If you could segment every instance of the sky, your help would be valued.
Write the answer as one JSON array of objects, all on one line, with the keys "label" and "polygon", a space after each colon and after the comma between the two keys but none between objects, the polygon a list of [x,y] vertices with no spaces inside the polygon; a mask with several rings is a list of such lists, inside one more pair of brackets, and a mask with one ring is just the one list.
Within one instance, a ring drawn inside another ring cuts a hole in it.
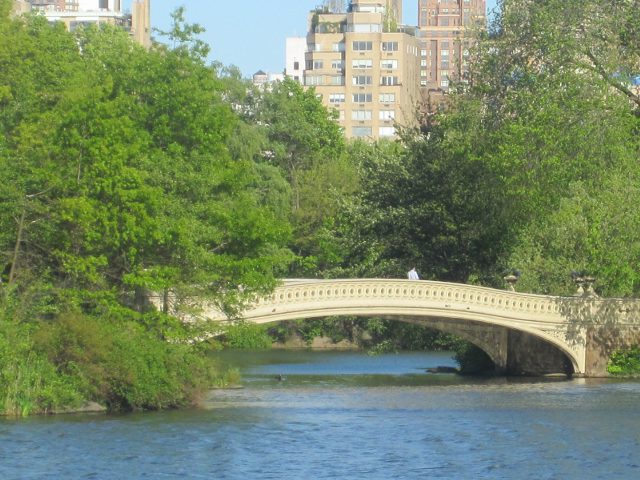
[{"label": "sky", "polygon": [[[235,65],[240,69],[244,77],[250,77],[260,69],[268,73],[282,73],[285,66],[285,41],[287,37],[306,35],[307,19],[309,11],[322,4],[322,0],[151,0],[151,22],[153,27],[162,30],[168,30],[171,24],[170,14],[178,7],[185,6],[186,22],[199,24],[207,30],[199,38],[211,46],[210,60],[220,61],[224,65]],[[403,0],[404,23],[412,25],[417,24],[417,0]],[[124,10],[130,10],[131,0],[124,0],[123,5]],[[488,9],[495,5],[496,0],[488,0]]]}]

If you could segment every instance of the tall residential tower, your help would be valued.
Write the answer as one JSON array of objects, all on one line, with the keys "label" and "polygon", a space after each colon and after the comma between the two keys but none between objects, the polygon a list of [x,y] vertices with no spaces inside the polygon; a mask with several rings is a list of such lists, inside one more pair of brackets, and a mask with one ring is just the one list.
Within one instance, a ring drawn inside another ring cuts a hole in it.
[{"label": "tall residential tower", "polygon": [[441,95],[448,92],[451,80],[464,79],[466,68],[466,59],[470,44],[466,34],[469,30],[478,26],[484,27],[486,12],[486,0],[418,0],[418,17],[420,45],[420,83],[424,96],[436,102]]},{"label": "tall residential tower", "polygon": [[346,12],[337,14],[326,8],[320,8],[310,13],[307,40],[307,51],[305,55],[304,85],[315,87],[325,105],[338,111],[339,121],[347,138],[359,137],[373,139],[396,136],[395,122],[405,125],[415,122],[415,108],[420,98],[419,83],[419,45],[413,29],[400,25],[402,0],[352,0]]}]

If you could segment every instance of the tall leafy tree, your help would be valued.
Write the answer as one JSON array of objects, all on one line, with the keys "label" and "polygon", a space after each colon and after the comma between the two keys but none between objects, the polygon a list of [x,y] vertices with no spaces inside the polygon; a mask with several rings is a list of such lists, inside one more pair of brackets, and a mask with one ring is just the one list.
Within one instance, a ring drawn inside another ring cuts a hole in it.
[{"label": "tall leafy tree", "polygon": [[353,164],[346,154],[344,137],[336,121],[335,112],[329,111],[324,107],[313,89],[305,89],[292,79],[285,79],[261,95],[256,107],[255,121],[264,129],[267,141],[263,151],[264,162],[278,167],[288,181],[291,189],[290,216],[294,230],[293,250],[299,257],[298,267],[295,273],[301,275],[316,275],[318,266],[318,256],[321,250],[318,240],[318,233],[323,224],[335,215],[339,198],[352,192],[357,186],[357,175]]},{"label": "tall leafy tree", "polygon": [[[6,39],[2,85],[9,84],[17,92],[6,102],[16,113],[2,122],[9,142],[3,161],[4,184],[14,188],[13,203],[6,203],[6,222],[15,224],[3,248],[11,277],[19,264],[11,256],[34,259],[27,267],[50,273],[58,285],[86,290],[112,289],[125,295],[132,287],[161,288],[199,285],[200,292],[233,303],[240,300],[238,284],[246,295],[269,288],[289,259],[284,245],[289,233],[287,224],[260,192],[262,181],[251,158],[232,158],[226,147],[238,118],[222,98],[222,88],[212,69],[205,66],[201,49],[182,46],[190,41],[187,30],[172,50],[160,49],[148,52],[134,45],[124,33],[110,28],[91,28],[80,32],[77,39],[40,19],[32,19],[28,29],[15,27],[25,42],[12,43],[33,49],[22,56],[9,54]],[[30,77],[21,82],[19,72],[27,54],[42,62],[31,61]],[[40,204],[42,212],[20,210],[18,201]],[[32,109],[20,104],[16,95],[25,90]],[[15,189],[16,180],[36,184]],[[64,51],[68,57],[65,62],[59,58]],[[31,234],[19,226],[30,226]],[[40,41],[51,46],[41,49]]]},{"label": "tall leafy tree", "polygon": [[314,89],[305,90],[299,83],[287,78],[274,86],[272,90],[264,94],[260,107],[258,120],[267,126],[267,133],[273,150],[269,153],[273,162],[282,168],[291,184],[294,192],[294,209],[300,208],[299,177],[302,171],[309,170],[319,162],[337,158],[344,149],[344,139],[332,113],[327,111],[316,97]]},{"label": "tall leafy tree", "polygon": [[[635,249],[610,248],[621,243],[612,241],[617,234],[629,245],[635,244],[630,230],[622,226],[635,224],[631,216],[617,214],[619,198],[632,201],[639,155],[637,91],[633,90],[631,80],[638,68],[638,47],[628,41],[637,34],[637,2],[556,1],[538,2],[512,0],[503,2],[502,13],[492,31],[480,44],[470,70],[470,84],[462,86],[463,95],[458,98],[458,106],[478,103],[476,121],[485,128],[483,162],[502,176],[513,214],[510,230],[515,241],[502,265],[523,269],[522,288],[549,293],[569,293],[571,288],[569,274],[572,269],[587,269],[601,278],[601,290],[611,295],[636,293],[634,266],[638,262],[628,255]],[[614,186],[624,189],[611,195],[604,188]],[[607,207],[594,208],[596,200]],[[609,220],[602,217],[605,211],[611,212]],[[606,248],[603,238],[611,242]]]},{"label": "tall leafy tree", "polygon": [[465,282],[487,270],[495,263],[504,241],[506,217],[509,213],[506,207],[499,177],[474,157],[466,145],[444,135],[449,127],[443,124],[425,134],[415,131],[405,132],[404,144],[382,144],[364,148],[361,166],[361,191],[350,199],[345,200],[345,208],[330,237],[338,246],[338,258],[343,257],[342,266],[357,275],[374,276],[404,276],[411,267],[416,266],[424,278]]}]

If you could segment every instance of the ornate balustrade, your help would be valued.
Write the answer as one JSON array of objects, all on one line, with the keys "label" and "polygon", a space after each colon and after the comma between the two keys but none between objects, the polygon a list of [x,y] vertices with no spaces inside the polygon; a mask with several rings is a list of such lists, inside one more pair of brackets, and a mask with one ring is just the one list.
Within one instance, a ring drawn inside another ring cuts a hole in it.
[{"label": "ornate balustrade", "polygon": [[[520,319],[545,324],[556,325],[564,322],[560,312],[561,306],[554,297],[517,293],[476,286],[441,282],[380,279],[344,279],[340,280],[287,280],[269,296],[261,299],[243,315],[245,319],[260,323],[281,320],[290,313],[299,317],[318,316],[318,311],[330,311],[339,310],[343,314],[413,314],[429,316],[459,316],[469,312],[479,321],[478,314],[492,317],[492,324],[501,319]],[[219,315],[212,311],[210,316],[221,319]]]}]

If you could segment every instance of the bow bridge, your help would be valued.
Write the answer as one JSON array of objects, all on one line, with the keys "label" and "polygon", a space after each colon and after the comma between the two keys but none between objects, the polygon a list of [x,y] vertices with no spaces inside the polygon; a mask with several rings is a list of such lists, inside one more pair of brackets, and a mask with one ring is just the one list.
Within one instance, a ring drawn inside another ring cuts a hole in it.
[{"label": "bow bridge", "polygon": [[[640,302],[635,300],[603,299],[594,296],[562,297],[528,294],[463,284],[395,279],[357,279],[323,280],[290,279],[284,281],[270,296],[260,299],[242,313],[242,319],[257,324],[332,316],[373,316],[419,324],[455,334],[474,343],[488,354],[499,372],[518,374],[562,373],[591,376],[606,375],[606,362],[612,350],[640,342]],[[214,308],[204,308],[203,315],[210,320],[223,321],[227,318]]]}]

